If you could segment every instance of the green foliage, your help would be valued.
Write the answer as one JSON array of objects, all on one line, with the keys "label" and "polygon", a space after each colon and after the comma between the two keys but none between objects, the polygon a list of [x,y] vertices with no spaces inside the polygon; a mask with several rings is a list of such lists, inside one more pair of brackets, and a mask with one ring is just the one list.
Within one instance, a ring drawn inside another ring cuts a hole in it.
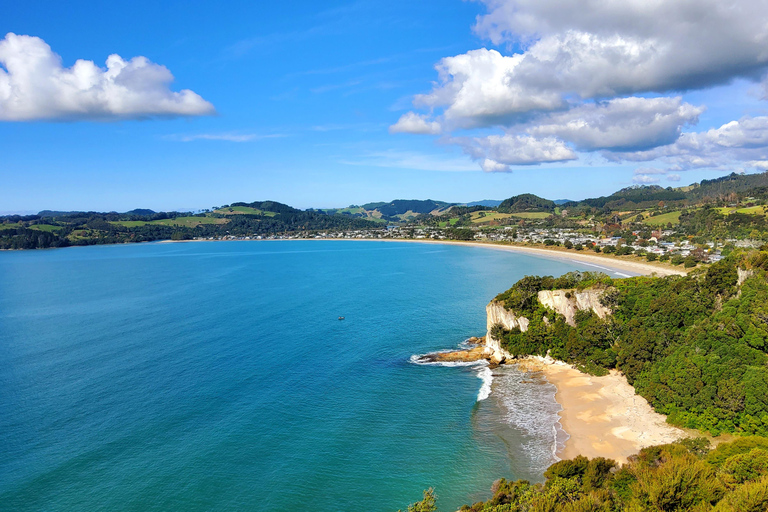
[{"label": "green foliage", "polygon": [[[739,441],[720,445],[718,454],[740,452],[725,459],[725,466],[721,467],[702,457],[706,442],[699,439],[646,448],[630,458],[620,469],[614,461],[601,458],[591,459],[581,456],[574,459],[557,462],[548,468],[545,474],[546,483],[533,485],[526,481],[509,481],[502,479],[494,483],[492,489],[493,497],[486,501],[460,507],[463,512],[532,512],[537,511],[560,512],[676,512],[691,511],[752,512],[768,510],[768,452],[756,447],[750,452],[743,452],[745,445]],[[753,437],[751,444],[768,443],[768,438],[759,442]]]},{"label": "green foliage", "polygon": [[473,240],[475,232],[471,229],[465,228],[453,228],[446,230],[446,236],[451,239],[456,240]]},{"label": "green foliage", "polygon": [[708,453],[706,460],[708,463],[718,468],[723,466],[728,459],[734,456],[748,453],[756,449],[768,451],[768,438],[757,436],[745,436],[728,443],[724,443],[719,445],[713,450]]},{"label": "green foliage", "polygon": [[533,211],[554,212],[556,206],[554,202],[537,196],[533,194],[522,194],[505,200],[497,208],[499,212],[506,213],[511,213]]},{"label": "green foliage", "polygon": [[[496,325],[491,334],[511,353],[517,355],[547,355],[573,364],[586,373],[601,375],[614,368],[623,372],[635,389],[672,423],[717,434],[721,432],[768,435],[768,285],[763,268],[768,266],[768,251],[735,251],[730,257],[685,277],[673,276],[664,278],[642,277],[614,280],[598,274],[574,273],[557,278],[528,276],[497,297],[508,308],[529,319],[528,331],[507,331]],[[567,297],[571,290],[589,286],[603,291],[600,302],[614,313],[602,320],[590,311],[577,311],[574,326],[568,325],[564,318],[539,304],[537,295],[540,290],[565,289]],[[737,268],[751,268],[753,275],[737,286]]]},{"label": "green foliage", "polygon": [[226,212],[191,215],[178,212],[154,212],[150,210],[135,210],[123,214],[91,212],[42,212],[38,215],[0,217],[0,226],[8,226],[13,222],[12,228],[0,229],[0,249],[29,249],[83,245],[106,244],[163,240],[187,240],[197,237],[245,236],[252,235],[271,235],[316,230],[368,229],[378,226],[374,222],[346,215],[331,215],[312,210],[302,211],[283,204],[271,201],[249,203],[235,203],[219,210]]},{"label": "green foliage", "polygon": [[437,510],[436,503],[437,497],[435,493],[433,487],[423,491],[423,500],[414,503],[409,505],[406,512],[434,512]]}]

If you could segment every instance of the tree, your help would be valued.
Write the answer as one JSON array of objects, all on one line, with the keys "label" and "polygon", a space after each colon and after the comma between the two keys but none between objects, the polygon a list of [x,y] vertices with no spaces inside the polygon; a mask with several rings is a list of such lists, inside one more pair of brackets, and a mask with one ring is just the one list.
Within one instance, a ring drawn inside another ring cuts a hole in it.
[{"label": "tree", "polygon": [[408,512],[437,512],[436,501],[437,497],[435,493],[433,487],[423,491],[423,500],[409,505],[407,511]]}]

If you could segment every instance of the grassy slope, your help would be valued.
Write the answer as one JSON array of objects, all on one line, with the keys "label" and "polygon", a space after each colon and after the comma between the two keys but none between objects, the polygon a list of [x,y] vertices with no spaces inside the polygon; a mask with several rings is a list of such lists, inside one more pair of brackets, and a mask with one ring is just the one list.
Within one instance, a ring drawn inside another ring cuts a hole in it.
[{"label": "grassy slope", "polygon": [[646,224],[656,226],[665,226],[669,223],[676,224],[679,222],[679,218],[681,213],[680,211],[676,211],[672,212],[666,213],[663,214],[643,219],[643,223]]}]

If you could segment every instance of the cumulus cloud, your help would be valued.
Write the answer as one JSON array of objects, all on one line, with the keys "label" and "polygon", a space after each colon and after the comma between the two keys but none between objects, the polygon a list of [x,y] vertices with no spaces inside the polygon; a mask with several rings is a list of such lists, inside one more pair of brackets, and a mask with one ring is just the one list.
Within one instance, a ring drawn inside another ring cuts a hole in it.
[{"label": "cumulus cloud", "polygon": [[[436,65],[438,77],[428,92],[413,97],[414,106],[428,110],[430,115],[406,114],[421,123],[416,133],[430,133],[426,127],[438,120],[443,133],[453,134],[447,139],[458,143],[485,168],[497,163],[508,166],[533,164],[528,155],[542,155],[542,162],[561,161],[562,156],[575,157],[576,152],[597,152],[611,161],[648,161],[660,158],[669,169],[709,168],[731,170],[735,162],[763,162],[768,160],[768,127],[763,118],[742,119],[705,132],[685,133],[686,127],[696,124],[705,107],[691,105],[672,93],[706,89],[740,79],[763,83],[764,99],[768,99],[768,3],[759,0],[635,0],[595,2],[591,0],[478,0],[488,11],[477,18],[474,31],[500,48],[482,48],[443,58]],[[500,129],[505,135],[482,139],[455,136],[456,131],[486,128]],[[496,158],[502,147],[509,147],[511,155],[525,155],[521,158]],[[539,151],[545,139],[551,151]]]},{"label": "cumulus cloud", "polygon": [[667,181],[673,182],[677,182],[681,180],[681,176],[678,174],[670,174],[666,176]]},{"label": "cumulus cloud", "polygon": [[488,126],[513,120],[533,111],[549,111],[563,107],[564,101],[556,91],[533,88],[524,83],[515,81],[515,71],[523,59],[521,55],[509,57],[501,55],[497,50],[477,49],[462,55],[442,59],[437,66],[439,81],[430,93],[418,95],[413,99],[416,106],[437,107],[445,107],[444,116],[447,122],[458,127]]},{"label": "cumulus cloud", "polygon": [[415,112],[408,112],[401,117],[396,124],[390,126],[389,131],[391,133],[433,134],[434,135],[441,133],[441,127],[439,122],[428,120],[427,116],[414,113]]},{"label": "cumulus cloud", "polygon": [[507,134],[502,136],[494,135],[478,138],[466,138],[456,139],[452,141],[461,145],[465,152],[475,159],[484,163],[483,170],[500,171],[509,169],[503,169],[498,166],[523,165],[535,165],[547,162],[561,162],[575,159],[577,154],[564,143],[552,137],[538,139],[538,138],[522,135]]},{"label": "cumulus cloud", "polygon": [[72,67],[64,68],[61,59],[41,38],[9,33],[0,42],[0,120],[9,121],[53,120],[104,120],[209,115],[215,113],[214,106],[188,88],[175,93],[169,87],[175,78],[168,69],[143,57],[134,57],[127,61],[115,54],[108,56],[105,68],[98,67],[93,61],[77,60]]},{"label": "cumulus cloud", "polygon": [[635,168],[634,173],[636,175],[662,175],[667,174],[668,171],[664,169],[645,167]]},{"label": "cumulus cloud", "polygon": [[534,65],[528,71],[538,74],[553,70],[555,82],[583,96],[651,91],[661,92],[673,90],[695,89],[728,82],[735,77],[759,78],[768,63],[768,54],[765,50],[768,39],[768,4],[761,0],[632,0],[595,3],[591,0],[480,0],[488,7],[488,14],[478,18],[474,31],[497,44],[508,42],[521,44],[527,47],[524,55],[533,57]]},{"label": "cumulus cloud", "polygon": [[480,164],[483,171],[488,172],[511,172],[510,166],[495,161],[488,158],[484,158]]},{"label": "cumulus cloud", "polygon": [[719,127],[700,132],[683,133],[674,144],[655,148],[649,150],[624,153],[620,152],[610,154],[602,153],[607,159],[617,161],[647,161],[660,160],[679,171],[697,168],[708,168],[724,170],[732,170],[732,162],[744,162],[749,167],[763,168],[759,163],[768,160],[768,116],[754,117],[748,116],[736,121],[732,121]]},{"label": "cumulus cloud", "polygon": [[633,177],[632,181],[637,184],[652,184],[660,182],[660,178],[649,175],[640,174]]},{"label": "cumulus cloud", "polygon": [[573,143],[578,150],[587,151],[601,150],[620,151],[630,151],[643,150],[673,143],[680,137],[684,125],[696,123],[703,109],[682,102],[681,98],[651,98],[630,97],[615,99],[598,104],[592,103],[580,105],[565,112],[551,115],[536,121],[530,133],[537,136],[554,136]]}]

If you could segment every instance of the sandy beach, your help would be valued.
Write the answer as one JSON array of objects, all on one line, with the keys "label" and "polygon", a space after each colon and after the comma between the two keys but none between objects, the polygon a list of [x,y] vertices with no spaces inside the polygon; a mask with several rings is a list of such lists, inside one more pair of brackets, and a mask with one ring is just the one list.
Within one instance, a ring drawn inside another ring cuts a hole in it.
[{"label": "sandy beach", "polygon": [[562,427],[570,436],[564,449],[557,455],[564,460],[581,455],[589,457],[604,457],[624,463],[629,456],[648,446],[667,443],[689,435],[685,431],[665,423],[665,416],[655,412],[644,398],[636,394],[623,375],[614,370],[609,375],[598,377],[585,374],[564,363],[543,361],[539,358],[531,358],[521,361],[520,365],[529,370],[543,372],[549,382],[557,387],[556,399],[564,409],[560,412]]},{"label": "sandy beach", "polygon": [[[467,246],[514,252],[520,252],[545,258],[582,263],[596,267],[595,271],[606,270],[615,270],[629,272],[642,275],[656,274],[660,276],[677,275],[687,275],[687,269],[680,267],[675,267],[659,262],[655,263],[636,261],[584,251],[580,252],[561,249],[479,242],[471,242],[419,239],[378,239],[368,238],[364,239],[302,238],[288,240],[317,241],[355,242],[396,242]],[[208,242],[208,240],[195,240],[177,241],[165,240],[158,243],[175,243]],[[251,240],[255,242],[265,242],[284,241],[284,239],[277,239],[273,240]]]},{"label": "sandy beach", "polygon": [[[501,244],[495,243],[416,239],[334,239],[341,241],[374,241],[399,242],[465,246],[477,247],[505,251],[525,253],[551,259],[583,263],[594,266],[596,271],[605,270],[614,270],[630,272],[635,274],[646,275],[656,274],[660,276],[679,275],[687,275],[687,269],[677,268],[661,263],[648,263],[623,259],[591,252],[560,249]],[[333,239],[319,239],[323,240],[335,240]]]}]

